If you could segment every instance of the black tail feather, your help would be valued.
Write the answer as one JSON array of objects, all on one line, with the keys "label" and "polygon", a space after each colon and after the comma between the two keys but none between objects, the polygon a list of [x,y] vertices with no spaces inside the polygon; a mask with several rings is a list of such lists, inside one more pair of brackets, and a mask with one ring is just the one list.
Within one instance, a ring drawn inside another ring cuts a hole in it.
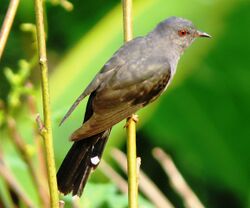
[{"label": "black tail feather", "polygon": [[85,187],[87,180],[92,168],[92,166],[89,160],[90,160],[90,155],[91,155],[90,150],[88,153],[87,152],[86,159],[82,160],[79,166],[78,167],[75,178],[72,185],[73,185],[72,194],[75,195],[81,196],[83,191],[84,186]]},{"label": "black tail feather", "polygon": [[67,154],[60,167],[57,174],[57,178],[58,188],[61,193],[66,194],[70,193],[72,190],[72,194],[75,195],[81,196],[89,175],[92,169],[94,169],[98,166],[99,162],[97,164],[92,162],[91,163],[91,158],[97,157],[100,160],[107,140],[111,129],[105,131],[89,138],[85,138],[85,139],[75,142]]}]

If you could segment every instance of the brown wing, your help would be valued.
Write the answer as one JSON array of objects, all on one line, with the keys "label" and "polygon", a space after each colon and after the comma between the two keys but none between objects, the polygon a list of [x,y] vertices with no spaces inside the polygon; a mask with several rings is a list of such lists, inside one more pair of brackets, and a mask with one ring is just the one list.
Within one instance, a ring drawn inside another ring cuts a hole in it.
[{"label": "brown wing", "polygon": [[145,39],[140,37],[138,37],[124,44],[109,60],[102,68],[100,71],[91,82],[87,87],[77,99],[70,108],[60,123],[60,125],[67,119],[83,99],[90,94],[96,90],[103,81],[115,71],[119,69],[121,67],[126,63],[126,59],[130,59],[129,56],[133,57],[135,52],[139,50],[140,51],[141,46],[145,44]]},{"label": "brown wing", "polygon": [[[71,139],[74,140],[82,139],[99,133],[109,128],[134,113],[141,108],[154,100],[160,95],[166,86],[170,79],[171,75],[170,67],[168,63],[165,59],[157,58],[150,60],[149,64],[142,64],[141,67],[136,69],[131,70],[130,68],[116,73],[102,84],[97,90],[92,102],[93,114],[83,125],[72,134]],[[140,68],[143,67],[144,65],[144,69]]]}]

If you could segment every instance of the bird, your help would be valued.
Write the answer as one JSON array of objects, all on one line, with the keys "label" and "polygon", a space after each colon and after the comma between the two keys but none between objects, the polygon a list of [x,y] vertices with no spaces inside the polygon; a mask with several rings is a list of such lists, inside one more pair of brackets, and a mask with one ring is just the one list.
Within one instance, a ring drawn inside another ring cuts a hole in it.
[{"label": "bird", "polygon": [[80,197],[82,194],[88,178],[92,170],[96,169],[101,159],[105,145],[107,141],[113,126],[123,120],[135,113],[140,109],[153,102],[167,89],[175,74],[178,62],[185,49],[198,37],[211,37],[210,35],[197,29],[190,20],[173,16],[161,21],[153,30],[143,37],[137,37],[127,42],[117,50],[96,75],[80,96],[76,100],[61,121],[60,125],[68,118],[78,105],[85,97],[89,96],[83,122],[81,126],[73,132],[70,138],[74,143],[68,152],[61,165],[57,173],[57,178],[58,190],[65,195],[71,193]]}]

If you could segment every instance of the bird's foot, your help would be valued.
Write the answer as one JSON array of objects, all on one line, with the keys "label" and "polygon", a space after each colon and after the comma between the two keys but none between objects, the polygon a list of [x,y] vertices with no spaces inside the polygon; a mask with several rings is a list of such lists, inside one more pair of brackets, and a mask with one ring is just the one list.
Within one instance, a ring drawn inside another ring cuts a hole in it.
[{"label": "bird's foot", "polygon": [[129,118],[130,118],[136,123],[140,122],[139,121],[139,116],[136,114],[132,114],[131,118],[130,116]]},{"label": "bird's foot", "polygon": [[125,125],[124,124],[124,128],[127,128],[129,124],[131,118],[135,123],[138,123],[139,122],[139,118],[137,114],[133,114],[129,117],[128,118]]}]

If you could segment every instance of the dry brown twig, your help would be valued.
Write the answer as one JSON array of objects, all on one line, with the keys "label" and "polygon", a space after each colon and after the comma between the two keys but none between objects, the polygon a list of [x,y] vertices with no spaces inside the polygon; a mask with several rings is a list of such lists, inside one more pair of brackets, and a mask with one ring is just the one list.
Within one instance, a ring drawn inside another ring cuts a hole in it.
[{"label": "dry brown twig", "polygon": [[8,117],[7,119],[7,123],[10,135],[12,139],[12,140],[24,162],[26,163],[34,183],[37,188],[39,195],[40,200],[43,207],[49,207],[49,196],[48,191],[45,186],[40,179],[40,178],[38,175],[37,169],[35,167],[32,161],[32,159],[27,150],[27,145],[24,141],[17,129],[15,120],[11,117]]},{"label": "dry brown twig", "polygon": [[69,12],[73,10],[74,8],[74,6],[70,1],[66,0],[50,0],[50,2],[54,5],[58,5],[62,6],[65,10]]},{"label": "dry brown twig", "polygon": [[66,203],[62,200],[59,200],[59,208],[64,208],[65,204]]},{"label": "dry brown twig", "polygon": [[0,61],[8,38],[13,22],[19,3],[20,0],[11,0],[5,17],[4,20],[0,33]]},{"label": "dry brown twig", "polygon": [[[174,207],[171,203],[158,188],[143,172],[144,171],[140,171],[139,176],[140,184],[139,182],[139,187],[140,189],[155,206],[159,208],[172,208]],[[126,157],[124,153],[117,149],[113,149],[112,152],[112,157],[122,169],[125,172],[127,172],[126,159]]]},{"label": "dry brown twig", "polygon": [[176,167],[170,156],[166,154],[163,150],[159,148],[155,148],[153,151],[153,155],[156,159],[161,165],[169,177],[172,186],[175,191],[180,195],[184,202],[184,205],[188,208],[204,208],[205,206],[203,205],[195,194],[189,186],[185,180]]},{"label": "dry brown twig", "polygon": [[99,167],[103,174],[113,182],[116,184],[120,191],[126,194],[128,193],[127,184],[127,183],[114,169],[103,160],[102,161],[99,166]]},{"label": "dry brown twig", "polygon": [[33,203],[26,194],[18,182],[15,178],[10,169],[5,165],[1,153],[0,155],[0,174],[5,181],[17,195],[24,203],[27,207],[35,207]]},{"label": "dry brown twig", "polygon": [[76,195],[72,197],[72,208],[81,208],[80,201],[80,200],[79,196]]}]

